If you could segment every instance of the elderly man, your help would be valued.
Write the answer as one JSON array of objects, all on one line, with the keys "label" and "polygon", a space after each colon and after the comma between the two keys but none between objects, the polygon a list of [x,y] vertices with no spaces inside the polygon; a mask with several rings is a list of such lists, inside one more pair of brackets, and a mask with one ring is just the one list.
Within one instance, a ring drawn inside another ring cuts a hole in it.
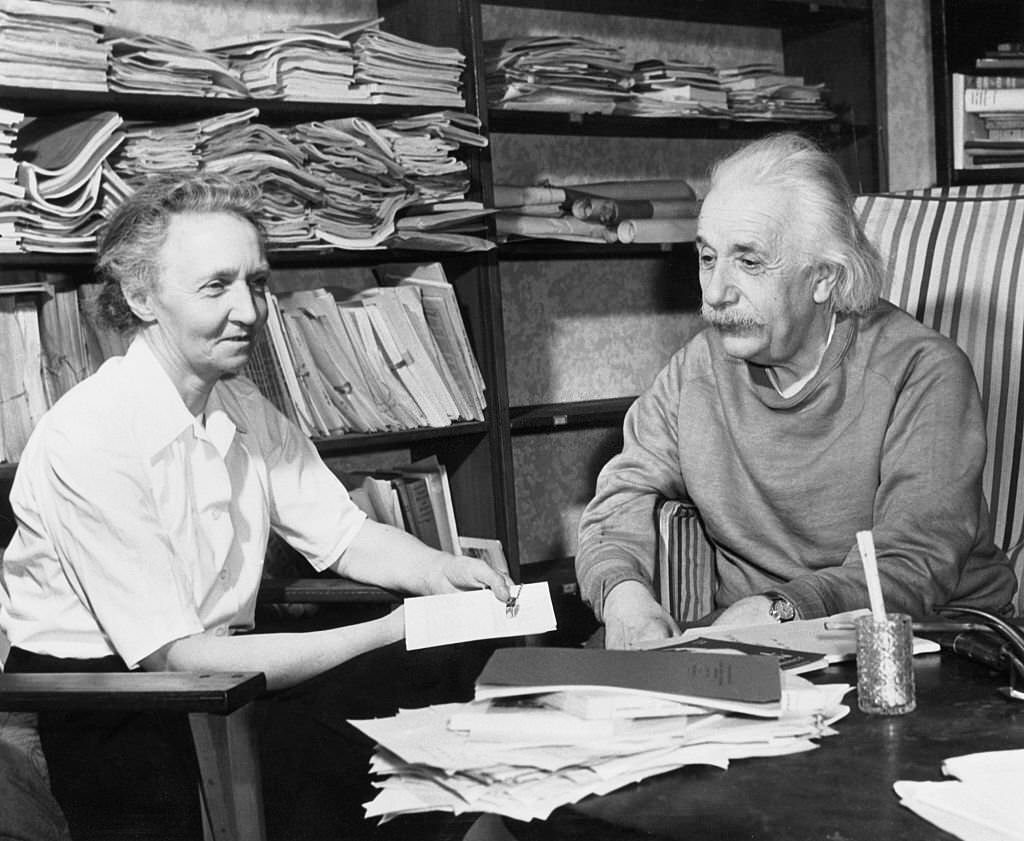
[{"label": "elderly man", "polygon": [[887,607],[919,617],[951,601],[1000,611],[1008,608],[1016,583],[1007,559],[994,544],[980,482],[987,447],[977,385],[968,359],[953,343],[880,298],[884,266],[853,216],[851,192],[835,160],[800,135],[779,134],[753,142],[715,166],[698,223],[697,246],[705,328],[681,349],[629,411],[624,423],[624,449],[605,466],[581,522],[576,568],[583,596],[605,625],[605,645],[618,649],[679,631],[653,593],[654,507],[659,498],[686,500],[697,509],[717,553],[716,622],[754,624],[817,617],[869,605],[855,534],[872,529]]},{"label": "elderly man", "polygon": [[[12,645],[7,671],[199,670],[264,672],[282,713],[267,735],[285,745],[267,766],[273,774],[290,765],[317,778],[316,755],[327,758],[319,776],[328,810],[351,764],[366,778],[365,756],[352,763],[354,731],[346,731],[346,693],[361,690],[341,664],[405,637],[402,610],[356,624],[308,633],[250,634],[268,537],[273,529],[315,567],[394,590],[422,594],[486,587],[505,600],[511,582],[480,560],[435,551],[403,531],[368,521],[304,435],[239,375],[267,318],[266,288],[270,274],[259,219],[259,195],[254,187],[216,175],[166,176],[147,183],[117,209],[104,231],[98,256],[106,321],[136,334],[125,356],[109,360],[91,377],[64,396],[40,421],[23,453],[10,498],[19,526],[3,558],[0,622]],[[87,761],[118,741],[138,760],[132,772],[137,779],[194,770],[194,757],[158,764],[148,757],[189,748],[188,730],[146,726],[136,734],[116,716],[84,721],[41,715],[40,729],[59,801],[66,807],[74,837],[78,812],[70,794],[90,778]],[[129,801],[138,787],[128,784],[109,809]],[[316,720],[323,725],[303,743],[303,722]],[[285,789],[276,785],[266,787],[271,800]],[[166,789],[161,779],[153,803]],[[191,803],[196,789],[185,783]],[[171,815],[184,813],[172,802]]]}]

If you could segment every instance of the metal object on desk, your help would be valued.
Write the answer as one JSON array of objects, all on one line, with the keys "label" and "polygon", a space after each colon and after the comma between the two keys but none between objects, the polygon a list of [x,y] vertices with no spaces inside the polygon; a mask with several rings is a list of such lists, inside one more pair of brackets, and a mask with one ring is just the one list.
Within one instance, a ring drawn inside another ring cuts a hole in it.
[{"label": "metal object on desk", "polygon": [[1024,700],[1024,632],[1013,621],[1009,622],[987,611],[968,606],[944,605],[935,609],[940,613],[959,613],[978,617],[985,629],[959,633],[946,645],[948,649],[996,668],[1009,670],[1009,685],[999,691],[1013,700]]}]

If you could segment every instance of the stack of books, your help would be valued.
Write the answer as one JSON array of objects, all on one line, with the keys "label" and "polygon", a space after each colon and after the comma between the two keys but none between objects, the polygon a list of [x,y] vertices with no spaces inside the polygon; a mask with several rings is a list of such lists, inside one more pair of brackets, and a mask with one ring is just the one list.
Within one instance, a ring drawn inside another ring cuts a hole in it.
[{"label": "stack of books", "polygon": [[495,185],[496,227],[499,241],[527,238],[541,238],[600,244],[625,243],[663,243],[692,241],[696,234],[696,219],[700,205],[692,188],[684,181],[666,179],[572,184],[558,187],[503,185]]},{"label": "stack of books", "polygon": [[355,84],[355,58],[351,37],[380,23],[382,18],[292,27],[220,41],[211,48],[214,53],[229,63],[253,98],[268,98],[330,102],[367,102],[371,93],[367,87]]},{"label": "stack of books", "polygon": [[374,521],[407,531],[429,546],[453,554],[461,554],[461,545],[446,467],[433,457],[411,463],[378,470],[345,473],[340,477],[349,490],[352,500]]},{"label": "stack of books", "polygon": [[383,286],[372,287],[341,301],[325,289],[268,295],[269,315],[266,340],[260,343],[247,371],[266,396],[309,435],[321,437],[349,433],[449,426],[455,420],[482,420],[485,403],[482,376],[473,356],[452,289],[438,263],[414,269],[395,266],[382,269]]},{"label": "stack of books", "polygon": [[958,169],[995,169],[1024,166],[1024,76],[977,75],[954,73],[951,80],[952,92],[952,139],[954,167]]},{"label": "stack of books", "polygon": [[108,48],[102,41],[104,31],[115,14],[109,0],[4,0],[0,10],[0,78],[4,85],[23,87],[103,91],[107,89],[107,66]]},{"label": "stack of books", "polygon": [[370,770],[381,777],[376,798],[366,806],[366,815],[386,820],[397,815],[427,811],[488,812],[524,821],[547,818],[555,808],[687,765],[701,764],[727,768],[732,759],[780,755],[814,749],[816,739],[835,734],[831,725],[849,711],[841,702],[850,685],[813,685],[802,678],[783,673],[775,656],[712,653],[518,647],[497,649],[477,680],[473,702],[402,711],[395,717],[350,722],[378,744]]}]

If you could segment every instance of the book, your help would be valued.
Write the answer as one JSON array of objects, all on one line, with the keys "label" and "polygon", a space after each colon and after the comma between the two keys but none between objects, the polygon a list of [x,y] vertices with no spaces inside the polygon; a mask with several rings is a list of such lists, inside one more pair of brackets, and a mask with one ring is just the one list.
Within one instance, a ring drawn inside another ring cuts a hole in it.
[{"label": "book", "polygon": [[[436,455],[394,469],[405,480],[424,485],[430,505],[432,523],[424,526],[431,539],[436,540],[436,544],[424,539],[428,544],[452,554],[460,554],[460,544],[453,502],[446,467],[438,461]],[[412,532],[417,533],[418,526]]]},{"label": "book", "polygon": [[966,87],[964,91],[964,108],[967,113],[1008,112],[1017,112],[1024,111],[1024,88],[988,88]]},{"label": "book", "polygon": [[781,672],[776,658],[762,655],[739,655],[710,652],[585,649],[553,647],[502,648],[494,652],[476,681],[474,695],[475,700],[573,690],[603,688],[617,692],[626,691],[654,697],[765,715],[776,715],[782,695]]},{"label": "book", "polygon": [[704,637],[697,637],[668,646],[659,646],[657,650],[686,651],[708,651],[731,652],[743,654],[757,654],[777,657],[780,669],[795,674],[799,674],[824,668],[829,665],[828,658],[820,652],[803,651],[764,644],[735,641],[726,641]]}]

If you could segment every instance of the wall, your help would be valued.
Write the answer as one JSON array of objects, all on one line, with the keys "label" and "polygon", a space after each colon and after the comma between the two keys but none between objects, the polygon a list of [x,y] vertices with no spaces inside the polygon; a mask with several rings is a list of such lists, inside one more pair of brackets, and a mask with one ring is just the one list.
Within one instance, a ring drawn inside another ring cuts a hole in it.
[{"label": "wall", "polygon": [[932,67],[929,0],[886,0],[886,68],[887,76],[889,189],[902,190],[934,185],[936,180]]}]

